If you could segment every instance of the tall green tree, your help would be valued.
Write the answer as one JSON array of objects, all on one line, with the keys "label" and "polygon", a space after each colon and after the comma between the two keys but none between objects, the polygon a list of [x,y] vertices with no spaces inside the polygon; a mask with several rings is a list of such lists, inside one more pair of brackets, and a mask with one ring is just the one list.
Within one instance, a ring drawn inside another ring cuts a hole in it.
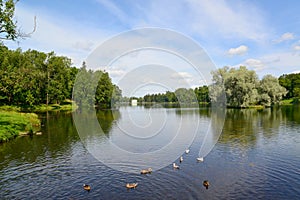
[{"label": "tall green tree", "polygon": [[13,18],[15,10],[15,4],[14,0],[0,0],[0,39],[3,40],[3,39],[8,40],[15,40],[18,38],[19,34],[17,28],[17,22],[13,20]]},{"label": "tall green tree", "polygon": [[210,102],[209,93],[209,91],[208,86],[200,86],[202,87],[198,87],[194,89],[194,91],[196,95],[198,102],[206,102],[206,103]]},{"label": "tall green tree", "polygon": [[287,91],[286,99],[295,98],[300,98],[300,73],[294,73],[290,74],[285,74],[279,77],[279,82],[281,86],[285,87],[288,92]]},{"label": "tall green tree", "polygon": [[267,106],[271,106],[273,104],[279,103],[283,96],[285,96],[287,93],[286,89],[279,84],[279,80],[275,77],[271,75],[265,75],[260,82],[259,90],[260,98],[260,104]]},{"label": "tall green tree", "polygon": [[97,84],[95,99],[96,97],[96,103],[99,107],[103,108],[107,108],[111,107],[112,102],[113,98],[114,85],[113,85],[111,80],[107,72],[98,71],[95,73],[99,74],[98,77],[99,77],[98,86]]},{"label": "tall green tree", "polygon": [[93,73],[91,70],[87,70],[87,67],[85,62],[83,62],[82,66],[79,70],[74,84],[73,93],[73,100],[81,107],[90,107],[94,105],[95,105],[95,93],[97,84],[93,83]]}]

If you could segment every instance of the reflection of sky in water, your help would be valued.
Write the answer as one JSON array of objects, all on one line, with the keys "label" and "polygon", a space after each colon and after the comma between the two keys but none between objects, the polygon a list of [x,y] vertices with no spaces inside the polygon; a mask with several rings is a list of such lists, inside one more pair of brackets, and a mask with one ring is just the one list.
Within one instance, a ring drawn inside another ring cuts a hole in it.
[{"label": "reflection of sky in water", "polygon": [[[177,109],[153,108],[147,109],[143,107],[122,107],[120,110],[120,117],[109,132],[107,137],[103,137],[103,134],[95,133],[94,137],[89,137],[86,142],[88,150],[97,158],[99,158],[102,162],[115,167],[120,170],[138,172],[139,169],[150,166],[155,170],[166,166],[171,163],[184,153],[185,149],[190,148],[192,143],[196,146],[198,152],[209,127],[210,119],[204,116],[199,116],[199,109]],[[111,155],[107,158],[104,158],[104,155]],[[208,137],[209,140],[214,137]],[[193,143],[195,138],[198,139]]]}]

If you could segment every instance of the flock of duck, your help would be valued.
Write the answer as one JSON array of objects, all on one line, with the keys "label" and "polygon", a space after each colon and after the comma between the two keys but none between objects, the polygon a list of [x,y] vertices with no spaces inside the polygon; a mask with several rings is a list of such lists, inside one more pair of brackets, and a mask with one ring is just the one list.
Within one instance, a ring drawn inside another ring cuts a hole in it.
[{"label": "flock of duck", "polygon": [[[128,183],[125,185],[127,189],[133,189],[137,187],[138,185],[138,183]],[[149,169],[142,169],[140,173],[143,174],[151,174],[152,172],[152,168],[147,168]],[[209,182],[208,180],[204,180],[203,183],[203,185],[207,190],[209,186]],[[92,190],[91,189],[90,185],[84,184],[83,186],[84,190],[88,191]],[[176,169],[180,169],[180,167],[175,163],[173,163],[173,168]],[[202,157],[198,157],[197,160],[199,162],[203,162],[204,160],[204,158]],[[184,162],[183,161],[183,156],[181,156],[179,160],[180,163]],[[185,153],[188,154],[190,150],[186,148]]]}]

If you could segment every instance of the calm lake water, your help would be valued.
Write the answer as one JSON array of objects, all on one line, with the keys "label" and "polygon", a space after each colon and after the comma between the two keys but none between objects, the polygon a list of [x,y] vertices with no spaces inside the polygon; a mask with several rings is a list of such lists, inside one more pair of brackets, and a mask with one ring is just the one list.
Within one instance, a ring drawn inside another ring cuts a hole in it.
[{"label": "calm lake water", "polygon": [[[130,160],[117,162],[113,157],[110,161],[112,168],[107,166],[94,157],[90,152],[94,149],[101,147],[108,138],[123,149],[134,152],[154,152],[164,147],[172,139],[179,128],[183,128],[187,135],[195,130],[194,123],[199,123],[198,132],[205,131],[212,117],[211,108],[189,109],[167,108],[158,107],[151,109],[140,106],[136,107],[122,107],[117,111],[98,111],[97,116],[104,133],[87,133],[86,137],[78,135],[71,113],[60,112],[56,113],[41,114],[43,135],[30,137],[20,137],[8,143],[0,144],[0,199],[300,199],[300,107],[286,107],[258,110],[250,110],[227,109],[225,122],[222,133],[213,149],[205,158],[203,162],[196,162],[202,141],[196,137],[192,144],[182,137],[183,144],[174,144],[180,146],[190,145],[190,153],[186,154],[179,149],[184,159],[180,165],[178,158],[174,161],[182,167],[178,170],[173,169],[172,162],[148,175],[142,175],[135,173],[127,173],[126,170],[137,170],[133,167],[140,160]],[[139,182],[137,189],[128,190],[124,187],[127,182]],[[90,192],[84,191],[82,186],[85,182],[93,187]],[[209,180],[210,186],[207,191],[202,185],[203,180]],[[147,143],[139,145],[138,140],[148,138]],[[114,170],[115,166],[124,167],[124,171]],[[84,115],[83,123],[89,120],[89,115]],[[106,150],[107,157],[114,153]],[[170,157],[180,155],[176,153]]]}]

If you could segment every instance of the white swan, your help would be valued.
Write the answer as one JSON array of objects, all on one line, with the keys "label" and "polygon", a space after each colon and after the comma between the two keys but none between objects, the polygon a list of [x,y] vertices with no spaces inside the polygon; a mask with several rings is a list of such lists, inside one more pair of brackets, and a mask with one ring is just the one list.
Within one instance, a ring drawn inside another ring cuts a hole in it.
[{"label": "white swan", "polygon": [[176,163],[173,163],[173,168],[175,169],[179,169],[179,167],[180,166],[176,165]]}]

